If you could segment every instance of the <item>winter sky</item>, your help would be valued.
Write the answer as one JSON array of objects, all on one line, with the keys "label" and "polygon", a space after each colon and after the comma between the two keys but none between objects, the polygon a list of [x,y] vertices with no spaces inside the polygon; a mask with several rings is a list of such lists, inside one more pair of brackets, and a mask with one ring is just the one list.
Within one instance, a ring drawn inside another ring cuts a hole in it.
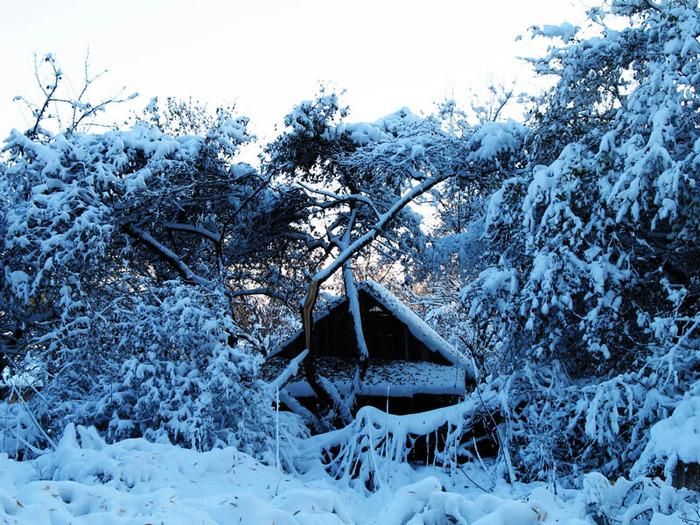
[{"label": "winter sky", "polygon": [[472,91],[481,91],[490,82],[520,82],[520,90],[533,89],[525,66],[514,57],[542,53],[547,43],[530,40],[527,28],[535,24],[581,23],[585,9],[596,0],[349,0],[201,0],[197,2],[178,0],[26,0],[22,2],[5,0],[0,15],[0,134],[6,135],[11,128],[26,129],[29,117],[12,98],[20,94],[37,101],[41,100],[33,76],[34,56],[53,52],[77,89],[80,85],[87,50],[92,73],[106,69],[110,72],[96,84],[95,95],[116,93],[122,86],[140,95],[131,108],[143,108],[153,96],[197,99],[213,106],[223,102],[236,102],[239,112],[250,117],[256,133],[273,137],[274,128],[297,101],[314,97],[321,80],[347,92],[344,99],[351,109],[351,120],[373,120],[407,105],[415,112],[433,110],[434,102],[450,98],[467,104]]}]

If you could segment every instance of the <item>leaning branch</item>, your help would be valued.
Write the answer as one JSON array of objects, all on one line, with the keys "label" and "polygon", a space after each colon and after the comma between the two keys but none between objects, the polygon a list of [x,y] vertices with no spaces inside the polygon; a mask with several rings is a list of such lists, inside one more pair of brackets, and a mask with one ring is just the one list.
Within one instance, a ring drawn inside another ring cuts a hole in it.
[{"label": "leaning branch", "polygon": [[181,259],[178,255],[151,236],[151,235],[137,227],[127,223],[123,228],[126,233],[140,241],[174,268],[183,278],[203,286],[209,285],[209,281],[195,274]]},{"label": "leaning branch", "polygon": [[196,234],[206,238],[214,242],[215,243],[219,243],[221,239],[221,235],[201,227],[188,224],[184,224],[171,222],[166,222],[163,226],[169,230],[173,230]]},{"label": "leaning branch", "polygon": [[356,240],[341,252],[335,260],[325,268],[315,274],[312,280],[320,284],[326,280],[345,264],[346,262],[383,232],[387,224],[392,220],[411,202],[419,196],[428,191],[438,184],[449,178],[450,175],[437,175],[434,177],[426,180],[414,187],[397,201],[388,211],[381,215],[373,227],[367,232]]},{"label": "leaning branch", "polygon": [[307,350],[303,350],[299,355],[292,359],[283,372],[275,379],[268,385],[273,389],[281,390],[297,373],[300,365],[309,352]]}]

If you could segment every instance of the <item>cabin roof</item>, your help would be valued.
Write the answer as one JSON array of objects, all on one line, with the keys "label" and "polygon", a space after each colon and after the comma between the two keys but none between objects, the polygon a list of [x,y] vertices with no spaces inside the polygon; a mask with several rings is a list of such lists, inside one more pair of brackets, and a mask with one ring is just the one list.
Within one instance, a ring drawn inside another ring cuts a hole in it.
[{"label": "cabin roof", "polygon": [[[409,332],[429,350],[439,354],[452,364],[464,369],[468,377],[473,379],[474,375],[471,362],[452,345],[444,339],[424,321],[393,294],[377,282],[371,281],[363,281],[357,284],[358,293],[365,292],[375,300],[389,313],[406,326]],[[314,322],[318,322],[329,315],[333,311],[347,302],[347,297],[345,296],[329,304],[322,313],[314,317]],[[298,338],[303,336],[303,331],[299,331],[272,352],[269,357],[273,357],[287,347]]]},{"label": "cabin roof", "polygon": [[[418,394],[463,396],[466,391],[465,368],[426,362],[412,362],[392,360],[370,360],[367,371],[356,394],[363,396],[392,397],[412,397]],[[333,378],[333,383],[339,393],[345,395],[352,391],[355,372],[355,362],[348,359],[325,357],[317,362],[317,367],[320,374],[325,377]],[[307,397],[315,395],[307,381],[303,377],[291,380],[284,388],[293,397]],[[271,378],[278,377],[289,363],[279,358],[271,358],[266,365],[265,374]]]}]

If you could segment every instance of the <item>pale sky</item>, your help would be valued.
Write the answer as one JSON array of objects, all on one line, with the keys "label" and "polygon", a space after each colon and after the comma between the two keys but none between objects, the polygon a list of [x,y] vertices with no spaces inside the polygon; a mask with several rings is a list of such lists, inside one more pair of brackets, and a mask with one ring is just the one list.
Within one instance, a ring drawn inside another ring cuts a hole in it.
[{"label": "pale sky", "polygon": [[543,52],[547,42],[531,42],[526,28],[535,24],[582,23],[585,9],[595,0],[432,0],[419,2],[411,0],[242,0],[185,2],[181,0],[28,0],[20,1],[2,0],[0,23],[0,135],[7,136],[11,128],[26,129],[28,122],[13,97],[20,94],[36,101],[40,100],[33,76],[33,54],[54,53],[75,86],[81,83],[85,54],[89,47],[92,71],[110,70],[96,86],[95,95],[116,92],[122,85],[141,94],[131,108],[143,108],[153,96],[200,100],[213,107],[222,102],[235,102],[240,113],[250,117],[255,131],[272,139],[274,128],[297,101],[313,98],[321,80],[348,91],[343,99],[351,108],[350,121],[372,121],[406,105],[415,112],[432,111],[435,102],[451,97],[466,105],[472,91],[483,89],[490,79],[509,82],[518,79],[521,89],[533,89],[526,68],[515,58]]}]

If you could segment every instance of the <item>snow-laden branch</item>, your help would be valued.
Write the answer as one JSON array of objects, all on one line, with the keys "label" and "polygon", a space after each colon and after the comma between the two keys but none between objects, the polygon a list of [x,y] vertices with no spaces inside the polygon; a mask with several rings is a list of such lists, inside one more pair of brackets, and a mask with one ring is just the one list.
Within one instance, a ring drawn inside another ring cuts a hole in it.
[{"label": "snow-laden branch", "polygon": [[127,224],[123,227],[127,233],[142,242],[150,249],[163,258],[167,262],[184,278],[200,285],[206,286],[210,284],[207,280],[195,274],[181,259],[177,254],[158,241],[148,233],[133,225]]},{"label": "snow-laden branch", "polygon": [[[360,391],[361,382],[364,377],[368,362],[369,354],[364,335],[361,316],[359,299],[353,272],[352,261],[348,260],[343,266],[343,277],[345,285],[345,292],[348,299],[348,306],[352,317],[356,344],[358,352],[353,380],[353,386],[350,397],[345,400],[351,408],[355,403],[355,393]],[[342,243],[341,248],[344,248],[350,243],[352,231],[357,215],[357,210],[353,208],[351,213],[345,233],[342,239]]]},{"label": "snow-laden branch", "polygon": [[286,298],[283,294],[276,291],[270,287],[258,287],[260,288],[245,289],[237,290],[229,292],[228,295],[233,298],[238,297],[248,296],[255,295],[263,295],[277,299],[282,300]]},{"label": "snow-laden branch", "polygon": [[360,307],[356,284],[353,274],[352,266],[348,261],[344,268],[343,274],[344,278],[346,295],[348,298],[350,311],[352,315],[354,329],[357,345],[359,352],[359,359],[361,366],[368,359],[369,354],[364,335],[361,318]]},{"label": "snow-laden branch", "polygon": [[302,182],[298,182],[299,185],[307,191],[311,193],[315,193],[332,199],[338,203],[349,202],[358,202],[366,205],[370,207],[377,218],[379,219],[381,215],[374,203],[370,198],[363,195],[356,194],[342,195],[330,191],[319,189],[315,189]]},{"label": "snow-laden branch", "polygon": [[310,351],[305,350],[291,360],[289,364],[279,376],[269,383],[272,390],[281,390],[286,385],[288,381],[298,373],[299,366]]},{"label": "snow-laden branch", "polygon": [[315,238],[311,235],[307,233],[293,232],[285,232],[279,237],[290,239],[302,241],[306,247],[310,250],[314,250],[317,248],[321,248],[325,250],[329,250],[329,245],[324,239],[320,238]]},{"label": "snow-laden branch", "polygon": [[449,175],[439,174],[415,186],[398,200],[384,213],[380,215],[377,221],[368,232],[359,237],[347,247],[341,251],[337,258],[333,261],[325,268],[314,275],[312,280],[322,283],[332,275],[360,250],[366,246],[376,238],[379,234],[383,232],[387,224],[392,220],[410,203],[419,196],[428,191],[440,183],[447,179]]},{"label": "snow-laden branch", "polygon": [[184,224],[171,222],[164,223],[164,227],[168,229],[186,232],[196,234],[204,237],[210,240],[215,243],[219,243],[221,240],[221,235],[215,232],[210,231],[205,228],[188,224]]}]

